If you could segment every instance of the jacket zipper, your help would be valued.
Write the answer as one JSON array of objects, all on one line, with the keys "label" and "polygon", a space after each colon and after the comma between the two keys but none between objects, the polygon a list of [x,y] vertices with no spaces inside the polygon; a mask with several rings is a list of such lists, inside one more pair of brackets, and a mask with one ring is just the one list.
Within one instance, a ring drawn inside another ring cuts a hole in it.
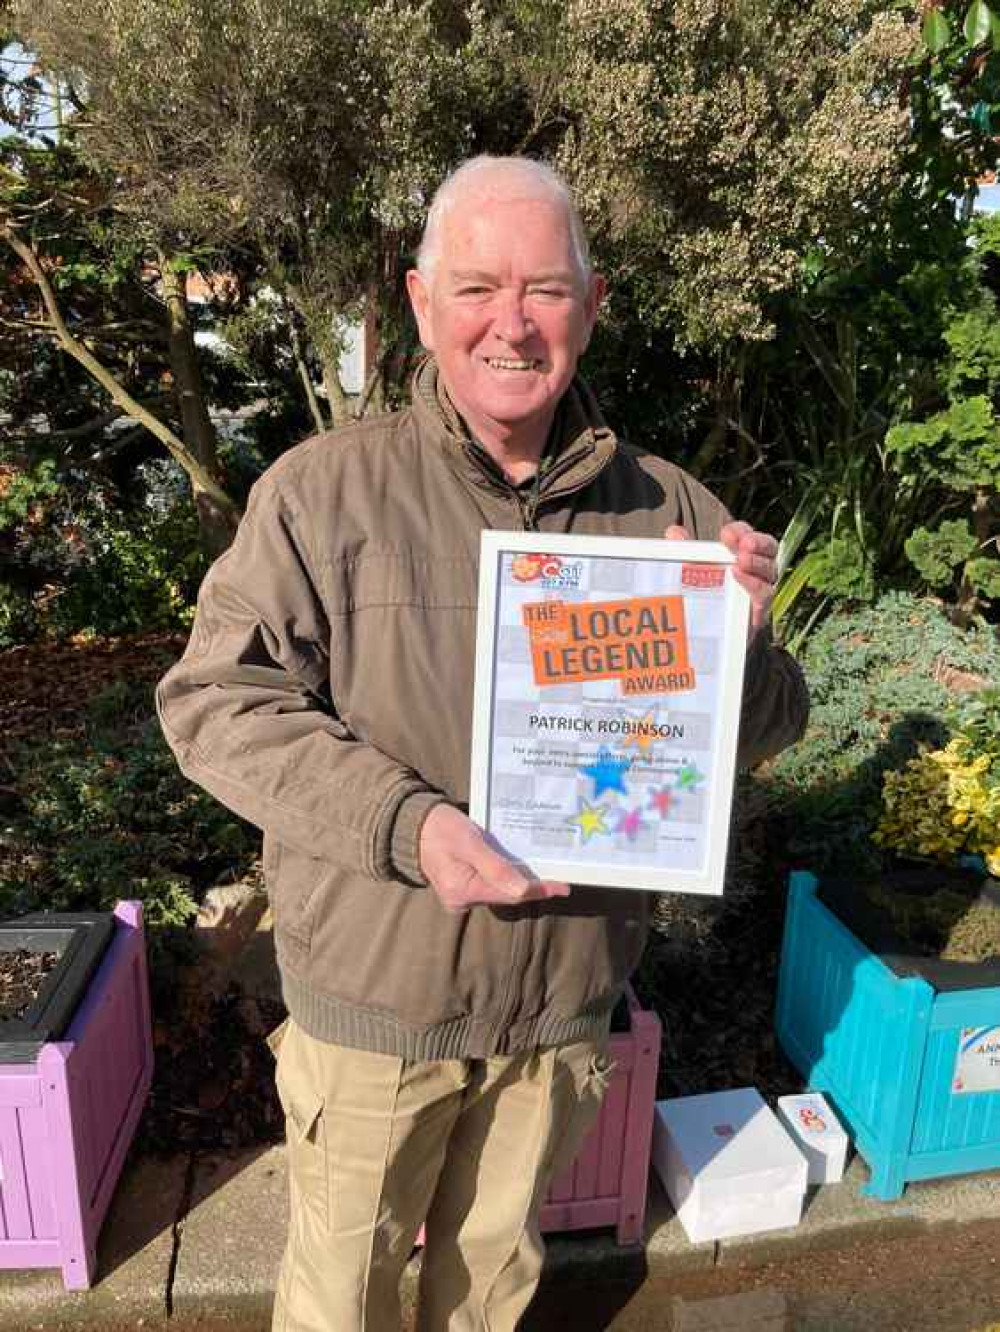
[{"label": "jacket zipper", "polygon": [[[497,1033],[504,1029],[513,1013],[521,996],[515,993],[515,979],[533,938],[535,918],[530,914],[521,920],[513,922],[509,969],[499,1009],[499,1017],[495,1029]],[[543,499],[551,498],[551,494],[544,496],[539,488],[534,488],[525,502],[519,490],[509,485],[504,477],[504,483],[515,503],[522,531],[538,531],[537,513]],[[552,468],[546,479],[549,486],[557,476],[575,464],[576,459],[564,460]]]}]

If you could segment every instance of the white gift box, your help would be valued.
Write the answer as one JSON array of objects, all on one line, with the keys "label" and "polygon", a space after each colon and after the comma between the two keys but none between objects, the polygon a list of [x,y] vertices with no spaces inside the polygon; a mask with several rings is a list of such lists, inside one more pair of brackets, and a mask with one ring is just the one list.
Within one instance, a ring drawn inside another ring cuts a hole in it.
[{"label": "white gift box", "polygon": [[808,1184],[838,1183],[843,1176],[848,1150],[848,1137],[824,1096],[817,1092],[783,1096],[777,1102],[779,1116],[808,1162]]},{"label": "white gift box", "polygon": [[734,1237],[797,1225],[801,1217],[808,1169],[806,1160],[755,1089],[743,1089],[657,1101],[654,1124],[653,1163],[689,1239],[696,1242]]}]

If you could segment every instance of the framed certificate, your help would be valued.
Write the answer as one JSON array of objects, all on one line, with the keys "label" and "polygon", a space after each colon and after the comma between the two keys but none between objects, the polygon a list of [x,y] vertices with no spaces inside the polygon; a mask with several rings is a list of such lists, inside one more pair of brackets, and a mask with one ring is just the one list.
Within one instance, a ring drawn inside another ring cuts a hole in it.
[{"label": "framed certificate", "polygon": [[726,860],[750,600],[728,570],[734,557],[718,543],[490,531],[482,533],[470,813],[493,843],[533,877],[624,888],[721,894]]}]

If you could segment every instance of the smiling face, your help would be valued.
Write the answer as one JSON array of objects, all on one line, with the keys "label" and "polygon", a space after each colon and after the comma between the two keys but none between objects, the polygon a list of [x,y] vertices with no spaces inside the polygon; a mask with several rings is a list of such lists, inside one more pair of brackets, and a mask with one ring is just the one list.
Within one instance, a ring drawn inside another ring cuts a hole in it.
[{"label": "smiling face", "polygon": [[423,345],[435,355],[448,395],[474,435],[502,466],[539,459],[556,407],[571,382],[579,358],[588,343],[603,290],[602,278],[583,278],[575,260],[565,207],[550,198],[498,198],[479,194],[460,199],[443,219],[438,252],[430,282],[414,269],[406,278]]}]

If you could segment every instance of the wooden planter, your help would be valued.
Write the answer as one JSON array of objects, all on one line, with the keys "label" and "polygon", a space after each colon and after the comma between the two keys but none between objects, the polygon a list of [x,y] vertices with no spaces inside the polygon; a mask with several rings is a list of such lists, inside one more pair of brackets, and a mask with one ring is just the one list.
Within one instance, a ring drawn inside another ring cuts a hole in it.
[{"label": "wooden planter", "polygon": [[799,872],[791,876],[779,981],[776,1026],[781,1045],[811,1086],[830,1097],[872,1171],[865,1192],[884,1201],[900,1197],[907,1182],[1000,1167],[1000,1091],[959,1092],[954,1089],[956,1061],[964,1033],[983,1032],[1000,1024],[1000,984],[941,991],[921,976],[900,977],[865,945],[818,899],[816,877]]},{"label": "wooden planter", "polygon": [[0,1268],[60,1267],[67,1290],[89,1287],[94,1275],[97,1238],[150,1086],[153,1060],[148,986],[141,904],[123,901],[114,909],[115,934],[62,1040],[46,1042],[34,1062],[0,1064]]},{"label": "wooden planter", "polygon": [[540,1214],[540,1225],[543,1232],[614,1226],[619,1245],[638,1243],[642,1239],[651,1148],[661,1034],[661,1021],[655,1013],[641,1008],[630,986],[626,993],[631,1029],[610,1035],[609,1057],[615,1064],[597,1122],[585,1140],[572,1166],[551,1184]]},{"label": "wooden planter", "polygon": [[[662,1029],[657,1014],[641,1008],[630,986],[625,991],[630,1021],[629,1031],[611,1033],[608,1058],[615,1064],[598,1118],[570,1168],[551,1183],[540,1213],[540,1229],[547,1232],[615,1226],[618,1245],[636,1244],[642,1240],[652,1139],[658,1066]],[[422,1226],[415,1243],[423,1245],[424,1231]]]}]

